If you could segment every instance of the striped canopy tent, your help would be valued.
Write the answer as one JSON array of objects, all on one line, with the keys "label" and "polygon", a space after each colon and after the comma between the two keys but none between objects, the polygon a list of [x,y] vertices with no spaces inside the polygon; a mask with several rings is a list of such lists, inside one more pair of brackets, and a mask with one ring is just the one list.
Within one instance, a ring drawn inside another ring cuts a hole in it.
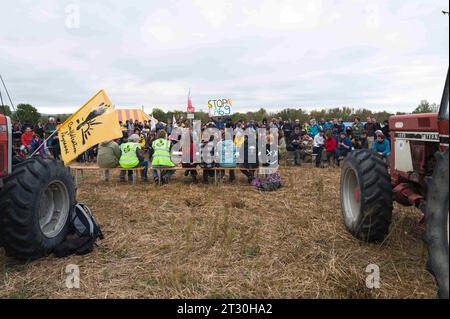
[{"label": "striped canopy tent", "polygon": [[145,113],[142,109],[116,109],[116,110],[118,117],[118,121],[124,123],[128,120],[132,120],[133,122],[137,120],[141,123],[145,121],[150,121],[151,117]]}]

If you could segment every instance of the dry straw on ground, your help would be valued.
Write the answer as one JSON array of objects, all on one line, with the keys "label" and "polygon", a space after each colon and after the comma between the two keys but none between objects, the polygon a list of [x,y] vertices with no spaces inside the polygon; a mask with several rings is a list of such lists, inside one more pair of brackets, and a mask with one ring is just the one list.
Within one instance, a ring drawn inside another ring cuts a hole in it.
[{"label": "dry straw on ground", "polygon": [[[306,165],[299,168],[282,169],[284,187],[277,192],[263,193],[248,185],[244,176],[240,176],[235,184],[218,186],[192,185],[189,178],[177,173],[170,184],[159,188],[151,184],[138,184],[134,189],[130,184],[100,183],[97,175],[87,176],[79,186],[78,199],[91,207],[106,236],[92,254],[59,259],[52,256],[31,263],[23,264],[4,256],[4,252],[0,249],[0,297],[5,298],[430,298],[435,296],[435,285],[432,277],[425,269],[426,251],[416,227],[421,216],[414,208],[395,207],[392,230],[384,244],[366,244],[354,239],[344,228],[340,214],[338,169],[316,169]],[[69,264],[76,264],[80,266],[81,289],[66,289],[64,268]],[[365,286],[366,266],[372,263],[377,264],[381,271],[381,289],[370,290]]]}]

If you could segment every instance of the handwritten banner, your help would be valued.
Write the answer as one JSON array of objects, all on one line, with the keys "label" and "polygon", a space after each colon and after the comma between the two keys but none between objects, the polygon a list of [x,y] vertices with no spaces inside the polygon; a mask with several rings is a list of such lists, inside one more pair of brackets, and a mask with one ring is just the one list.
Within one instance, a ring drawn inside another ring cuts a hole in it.
[{"label": "handwritten banner", "polygon": [[209,117],[222,116],[227,116],[232,114],[232,107],[233,103],[231,98],[227,99],[208,100]]}]

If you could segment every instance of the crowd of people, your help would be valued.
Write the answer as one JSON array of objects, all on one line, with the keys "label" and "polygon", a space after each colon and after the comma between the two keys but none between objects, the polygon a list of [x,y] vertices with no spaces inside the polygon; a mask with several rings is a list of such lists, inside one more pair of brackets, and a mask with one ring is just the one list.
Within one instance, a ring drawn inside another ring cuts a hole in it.
[{"label": "crowd of people", "polygon": [[[156,123],[128,120],[120,124],[123,131],[123,137],[115,141],[106,141],[86,151],[77,158],[77,162],[97,162],[100,167],[105,169],[105,180],[109,179],[109,168],[120,167],[124,169],[120,175],[120,180],[125,181],[128,168],[128,179],[132,179],[131,168],[142,167],[142,179],[148,182],[148,168],[152,167],[152,176],[155,181],[167,183],[174,171],[163,168],[174,167],[172,148],[182,140],[180,131],[174,128],[184,128],[190,136],[190,143],[187,149],[179,148],[182,158],[181,165],[186,169],[185,176],[191,176],[193,182],[197,182],[198,174],[195,167],[203,168],[202,182],[208,183],[210,178],[216,174],[221,178],[227,179],[231,182],[236,179],[235,170],[228,170],[228,177],[221,168],[231,168],[238,167],[251,184],[256,179],[255,172],[261,166],[270,166],[284,159],[287,165],[300,165],[308,159],[319,168],[329,165],[338,165],[353,149],[370,149],[388,162],[390,151],[390,132],[387,120],[381,125],[374,117],[367,117],[365,124],[357,116],[352,123],[345,123],[340,119],[315,119],[302,123],[298,120],[266,119],[259,121],[232,121],[230,117],[213,117],[210,122],[201,124],[200,150],[195,150],[193,121],[180,119],[176,122],[169,120],[167,124],[160,122]],[[60,158],[60,148],[57,134],[52,135],[61,123],[57,118],[49,117],[47,123],[39,122],[35,125],[14,123],[13,136],[20,146],[17,153],[19,157],[26,158],[36,150],[39,155]],[[257,132],[256,140],[264,139],[262,143],[251,143],[247,134],[249,132]],[[220,133],[213,135],[202,134],[210,127]],[[207,161],[195,155],[199,153],[209,155],[213,160]],[[232,131],[232,137],[225,138],[226,131]],[[262,161],[260,156],[262,152],[266,155]],[[213,143],[215,138],[219,138],[219,143]],[[266,132],[264,137],[261,132]]]},{"label": "crowd of people", "polygon": [[[38,155],[45,156],[50,156],[59,159],[61,154],[58,136],[55,132],[61,123],[61,121],[53,117],[49,117],[46,123],[44,125],[43,121],[39,121],[34,125],[28,122],[23,123],[15,122],[12,128],[13,145],[16,155],[16,160],[26,159],[32,154],[36,152]],[[45,145],[42,144],[46,141]]]}]

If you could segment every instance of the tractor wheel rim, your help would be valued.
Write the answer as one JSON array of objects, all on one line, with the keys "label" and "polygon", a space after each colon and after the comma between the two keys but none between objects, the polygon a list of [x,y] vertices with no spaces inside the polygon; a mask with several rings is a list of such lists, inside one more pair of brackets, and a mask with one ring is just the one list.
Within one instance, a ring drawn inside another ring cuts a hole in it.
[{"label": "tractor wheel rim", "polygon": [[67,188],[63,182],[57,180],[51,182],[45,189],[40,203],[39,216],[39,225],[41,230],[45,237],[49,238],[53,238],[57,236],[65,226],[68,216],[69,216],[70,206],[69,194]]},{"label": "tractor wheel rim", "polygon": [[355,223],[358,219],[360,212],[361,202],[361,192],[356,173],[354,170],[349,167],[346,170],[344,174],[343,187],[343,200],[345,215],[349,220],[350,223]]}]

